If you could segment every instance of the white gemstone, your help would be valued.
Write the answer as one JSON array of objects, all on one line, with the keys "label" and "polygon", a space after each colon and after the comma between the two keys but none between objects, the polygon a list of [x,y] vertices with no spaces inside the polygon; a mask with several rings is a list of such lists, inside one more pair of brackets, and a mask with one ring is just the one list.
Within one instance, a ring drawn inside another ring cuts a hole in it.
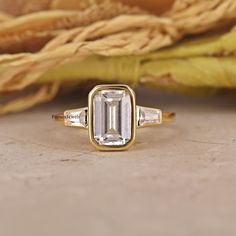
[{"label": "white gemstone", "polygon": [[87,108],[84,109],[70,110],[65,112],[64,115],[64,122],[66,126],[81,127],[87,128]]},{"label": "white gemstone", "polygon": [[132,111],[131,98],[129,94],[126,90],[118,89],[120,90],[110,89],[96,92],[93,99],[93,128],[94,138],[99,145],[110,146],[122,146],[126,144],[131,140],[132,136]]},{"label": "white gemstone", "polygon": [[157,109],[144,107],[138,106],[137,107],[137,122],[138,126],[150,125],[155,124],[161,124],[162,122],[162,114],[161,110]]}]

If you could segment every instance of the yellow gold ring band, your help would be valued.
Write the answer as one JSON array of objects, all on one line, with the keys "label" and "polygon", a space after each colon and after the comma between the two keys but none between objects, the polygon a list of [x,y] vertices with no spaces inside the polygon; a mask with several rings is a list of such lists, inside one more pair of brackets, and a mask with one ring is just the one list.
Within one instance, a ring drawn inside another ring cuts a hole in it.
[{"label": "yellow gold ring band", "polygon": [[[170,123],[175,121],[175,113],[173,112],[163,112],[162,115],[162,123]],[[52,115],[52,120],[53,118],[56,122],[60,122],[65,123],[66,119],[65,115],[63,114],[54,114],[56,115]],[[158,123],[149,123],[144,127],[156,125],[161,125]],[[75,109],[74,112],[78,112],[79,109]],[[71,112],[72,110],[68,111],[65,111],[65,113]],[[143,127],[137,125],[137,128]],[[65,125],[68,126],[74,126],[72,125]],[[85,111],[88,108],[84,108]],[[87,128],[89,127],[85,127],[83,128]]]}]

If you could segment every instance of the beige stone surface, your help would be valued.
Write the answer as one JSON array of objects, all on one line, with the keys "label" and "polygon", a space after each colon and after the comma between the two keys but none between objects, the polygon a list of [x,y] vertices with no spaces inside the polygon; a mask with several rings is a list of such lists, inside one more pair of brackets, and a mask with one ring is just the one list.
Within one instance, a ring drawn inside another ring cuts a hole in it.
[{"label": "beige stone surface", "polygon": [[176,124],[138,130],[137,145],[127,152],[98,152],[93,149],[88,142],[86,131],[64,127],[59,124],[55,124],[51,119],[51,114],[69,108],[73,108],[81,105],[74,96],[67,99],[62,98],[50,104],[41,106],[26,112],[0,117],[0,236],[7,236],[58,236],[62,235],[97,236],[161,236],[236,236],[236,96],[220,96],[204,99],[158,94],[151,91],[138,91],[139,103],[143,105],[156,106],[169,111],[176,111],[178,115]]}]

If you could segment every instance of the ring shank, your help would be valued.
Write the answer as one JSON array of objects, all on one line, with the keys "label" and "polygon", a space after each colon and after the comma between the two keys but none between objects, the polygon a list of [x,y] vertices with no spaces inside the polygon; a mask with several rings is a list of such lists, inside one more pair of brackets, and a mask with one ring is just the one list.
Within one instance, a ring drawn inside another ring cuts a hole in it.
[{"label": "ring shank", "polygon": [[176,114],[173,112],[163,112],[162,115],[162,122],[164,123],[168,123],[176,121],[175,120]]},{"label": "ring shank", "polygon": [[57,122],[64,122],[65,118],[64,120],[64,114],[54,114],[56,115],[52,115],[52,119],[56,121]]},{"label": "ring shank", "polygon": [[64,122],[65,121],[64,114],[61,113],[59,114],[52,115],[52,119],[58,122]]},{"label": "ring shank", "polygon": [[[174,112],[163,112],[162,115],[162,123],[167,123],[174,122],[175,120],[175,116],[176,116]],[[65,118],[64,114],[54,114],[56,115],[52,115],[52,119],[56,121],[57,122],[61,122],[61,123],[65,122]],[[157,125],[159,125],[158,123]]]}]

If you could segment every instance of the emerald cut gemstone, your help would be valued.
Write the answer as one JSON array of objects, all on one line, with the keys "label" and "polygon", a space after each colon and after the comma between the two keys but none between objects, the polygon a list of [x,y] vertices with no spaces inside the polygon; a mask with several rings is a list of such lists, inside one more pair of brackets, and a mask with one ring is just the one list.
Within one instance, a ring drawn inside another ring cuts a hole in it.
[{"label": "emerald cut gemstone", "polygon": [[107,146],[125,146],[132,138],[132,132],[133,122],[132,118],[133,106],[131,95],[127,89],[117,88],[115,89],[108,89],[100,90],[96,91],[93,97],[92,104],[93,108],[93,131],[94,139],[98,145]]}]

